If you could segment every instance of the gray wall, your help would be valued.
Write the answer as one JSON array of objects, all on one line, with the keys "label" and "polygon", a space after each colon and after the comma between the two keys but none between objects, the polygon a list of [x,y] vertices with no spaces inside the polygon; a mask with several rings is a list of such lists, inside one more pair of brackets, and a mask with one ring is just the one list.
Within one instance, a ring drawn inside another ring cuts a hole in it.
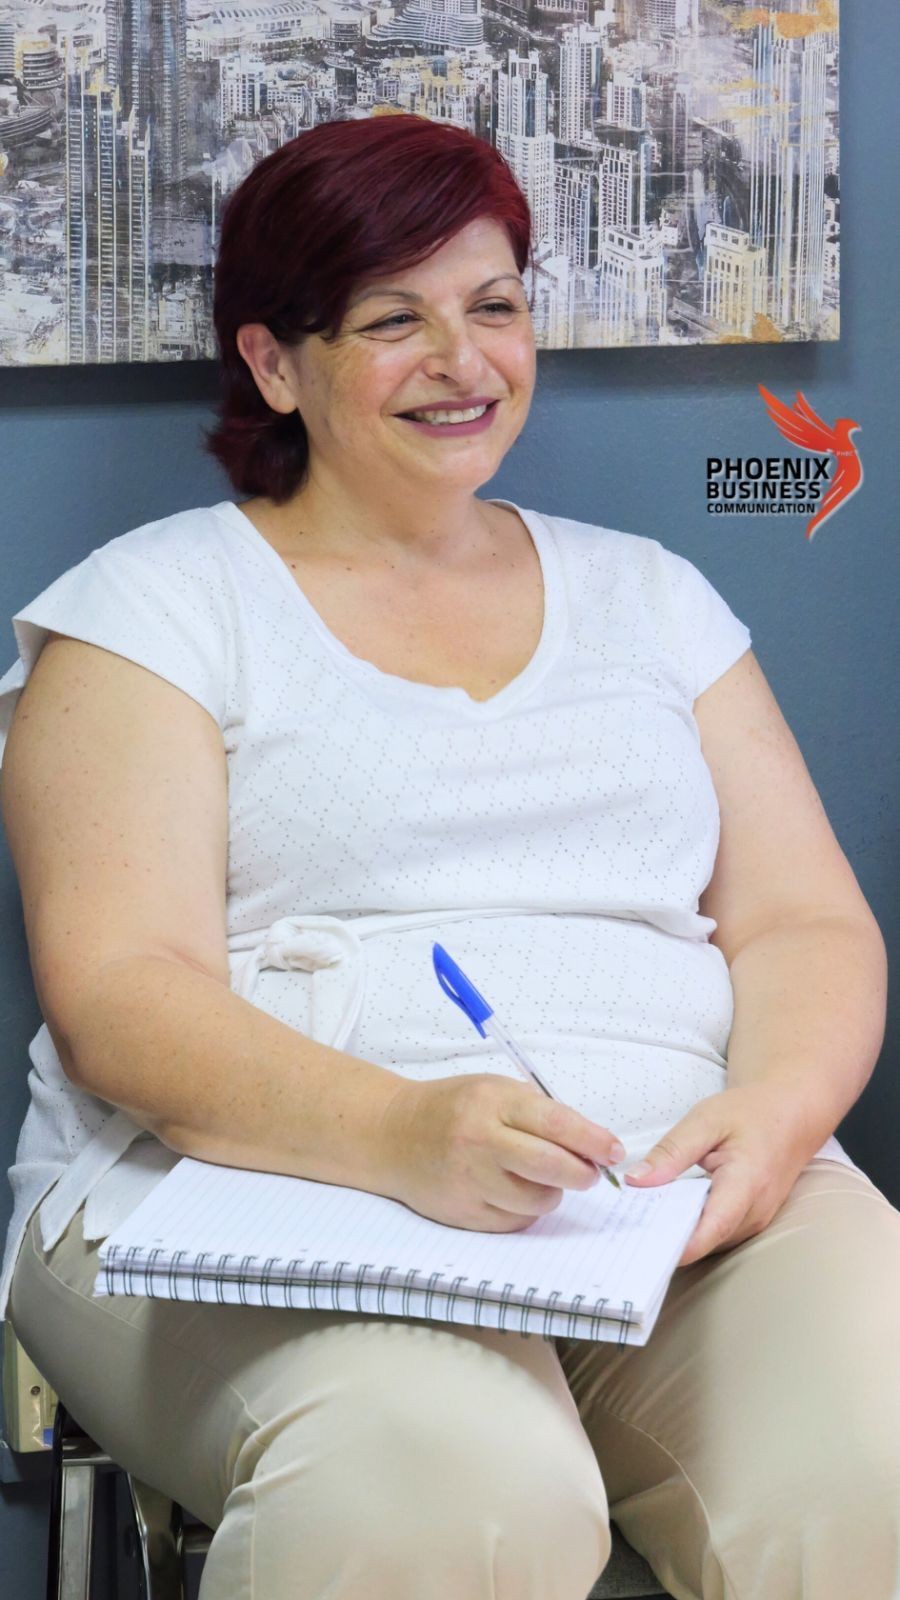
[{"label": "gray wall", "polygon": [[[751,629],[755,651],[803,752],[832,824],[885,935],[895,975],[900,954],[896,601],[898,586],[898,289],[895,270],[896,122],[887,42],[897,31],[894,0],[866,0],[865,26],[851,11],[842,36],[843,328],[839,344],[542,353],[533,408],[525,431],[488,489],[524,505],[659,538],[700,567]],[[0,421],[4,473],[0,558],[0,672],[16,656],[10,616],[92,548],[149,519],[235,495],[198,443],[216,387],[211,364],[39,370],[3,373]],[[705,511],[705,457],[794,453],[774,431],[755,386],[760,381],[790,404],[799,388],[826,421],[849,416],[859,422],[865,480],[857,496],[808,542],[802,517],[711,517]],[[31,987],[17,888],[4,842],[0,838],[0,1008],[4,1096],[0,1130],[0,1173],[11,1160],[26,1105],[27,1043],[41,1022]],[[900,1206],[896,1145],[900,1108],[900,1014],[892,991],[887,1039],[873,1079],[839,1131],[848,1151]],[[0,1592],[31,1600],[43,1595],[46,1487],[0,1483]],[[0,1187],[0,1226],[5,1230],[10,1197]]]}]

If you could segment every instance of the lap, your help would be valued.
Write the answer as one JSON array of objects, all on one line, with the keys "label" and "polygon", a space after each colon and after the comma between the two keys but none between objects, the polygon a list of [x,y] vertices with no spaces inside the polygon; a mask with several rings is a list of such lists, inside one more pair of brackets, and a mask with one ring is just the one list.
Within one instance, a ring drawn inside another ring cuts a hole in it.
[{"label": "lap", "polygon": [[[34,1218],[14,1273],[9,1315],[21,1341],[77,1419],[118,1462],[216,1527],[233,1486],[254,1476],[261,1454],[288,1417],[301,1430],[290,1445],[330,1468],[322,1480],[334,1500],[349,1491],[364,1462],[381,1472],[386,1439],[405,1440],[409,1450],[390,1452],[397,1495],[426,1492],[400,1474],[399,1457],[444,1463],[486,1497],[503,1484],[527,1506],[545,1487],[554,1515],[565,1497],[576,1497],[598,1525],[607,1510],[675,1591],[716,1594],[699,1569],[711,1528],[750,1527],[757,1507],[785,1503],[784,1484],[801,1484],[807,1498],[834,1494],[851,1472],[863,1495],[877,1471],[888,1495],[896,1491],[900,1423],[900,1214],[875,1187],[843,1165],[811,1162],[769,1226],[752,1240],[676,1271],[650,1340],[645,1347],[524,1336],[414,1319],[172,1302],[135,1297],[92,1298],[99,1246],[83,1242],[80,1213],[58,1244],[45,1255]],[[730,1560],[752,1572],[756,1545],[733,1534]],[[873,1473],[860,1468],[867,1451]]]},{"label": "lap", "polygon": [[99,1245],[84,1242],[81,1210],[56,1246],[44,1252],[37,1217],[33,1217],[14,1271],[8,1316],[21,1342],[78,1422],[127,1470],[171,1495],[210,1526],[217,1526],[233,1483],[252,1474],[257,1460],[290,1413],[304,1412],[309,1457],[341,1461],[358,1463],[370,1442],[374,1458],[389,1437],[408,1436],[412,1456],[442,1450],[449,1471],[455,1453],[463,1464],[474,1461],[529,1493],[529,1473],[545,1474],[606,1506],[601,1478],[551,1340],[416,1319],[294,1309],[213,1305],[124,1296],[93,1298]]}]

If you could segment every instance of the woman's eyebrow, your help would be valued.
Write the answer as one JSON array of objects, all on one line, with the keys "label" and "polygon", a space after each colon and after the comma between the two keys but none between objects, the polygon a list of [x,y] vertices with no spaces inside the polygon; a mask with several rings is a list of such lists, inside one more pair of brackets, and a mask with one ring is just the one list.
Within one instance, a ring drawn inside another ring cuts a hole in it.
[{"label": "woman's eyebrow", "polygon": [[[421,294],[400,288],[389,288],[373,287],[364,291],[350,302],[348,310],[353,308],[364,300],[373,296],[380,296],[401,298],[420,303],[425,299]],[[493,284],[504,279],[511,278],[522,285],[522,280],[519,274],[511,273],[504,273],[491,278],[478,286],[472,293],[479,293]]]}]

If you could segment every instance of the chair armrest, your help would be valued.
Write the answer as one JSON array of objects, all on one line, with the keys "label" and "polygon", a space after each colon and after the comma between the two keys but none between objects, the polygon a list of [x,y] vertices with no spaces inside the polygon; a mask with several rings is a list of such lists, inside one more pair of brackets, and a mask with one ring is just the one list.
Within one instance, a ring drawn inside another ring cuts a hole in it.
[{"label": "chair armrest", "polygon": [[5,1423],[3,1435],[11,1450],[22,1452],[48,1451],[52,1449],[53,1429],[58,1397],[16,1337],[12,1324],[7,1320],[1,1324],[3,1344],[2,1388]]}]

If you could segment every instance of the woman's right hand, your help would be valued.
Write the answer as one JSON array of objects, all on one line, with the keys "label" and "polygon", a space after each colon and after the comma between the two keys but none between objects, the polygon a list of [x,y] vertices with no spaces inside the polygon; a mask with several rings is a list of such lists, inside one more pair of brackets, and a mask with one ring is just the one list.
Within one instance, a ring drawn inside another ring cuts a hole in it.
[{"label": "woman's right hand", "polygon": [[592,1162],[613,1165],[618,1157],[611,1151],[615,1136],[577,1111],[549,1097],[530,1084],[498,1074],[476,1073],[424,1081],[404,1080],[388,1106],[378,1132],[386,1177],[381,1192],[439,1223],[489,1232],[520,1231],[561,1203],[565,1189],[589,1189],[600,1177]]}]

